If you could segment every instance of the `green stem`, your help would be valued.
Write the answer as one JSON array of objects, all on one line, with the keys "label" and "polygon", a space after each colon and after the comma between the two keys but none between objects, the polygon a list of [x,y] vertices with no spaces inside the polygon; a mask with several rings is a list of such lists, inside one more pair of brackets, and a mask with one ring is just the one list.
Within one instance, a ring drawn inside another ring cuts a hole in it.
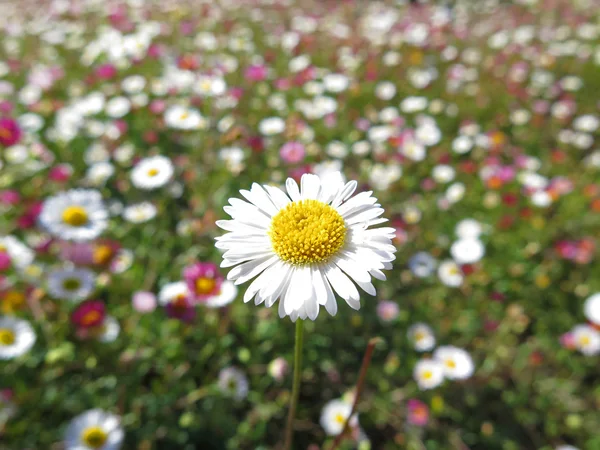
[{"label": "green stem", "polygon": [[285,436],[284,450],[290,450],[292,445],[293,429],[293,424],[299,395],[301,378],[302,351],[303,341],[303,319],[298,319],[296,323],[295,342],[294,370],[292,396],[290,400],[290,404],[287,421]]}]

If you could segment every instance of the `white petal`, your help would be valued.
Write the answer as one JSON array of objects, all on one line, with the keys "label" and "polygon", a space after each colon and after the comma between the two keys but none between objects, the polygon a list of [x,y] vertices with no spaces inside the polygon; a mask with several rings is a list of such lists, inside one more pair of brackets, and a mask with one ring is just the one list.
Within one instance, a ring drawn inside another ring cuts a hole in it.
[{"label": "white petal", "polygon": [[286,181],[286,186],[288,194],[292,201],[297,201],[301,200],[300,192],[298,186],[296,182],[293,178],[288,178]]},{"label": "white petal", "polygon": [[276,187],[265,185],[263,185],[264,189],[268,192],[274,205],[280,209],[284,208],[288,204],[291,202],[287,195],[283,191]]},{"label": "white petal", "polygon": [[345,184],[342,190],[340,190],[334,199],[331,204],[332,207],[337,208],[340,204],[351,196],[355,190],[357,186],[357,182],[353,180]]},{"label": "white petal", "polygon": [[319,195],[320,187],[320,180],[318,176],[311,174],[304,174],[301,178],[301,195],[302,199],[317,199]]}]

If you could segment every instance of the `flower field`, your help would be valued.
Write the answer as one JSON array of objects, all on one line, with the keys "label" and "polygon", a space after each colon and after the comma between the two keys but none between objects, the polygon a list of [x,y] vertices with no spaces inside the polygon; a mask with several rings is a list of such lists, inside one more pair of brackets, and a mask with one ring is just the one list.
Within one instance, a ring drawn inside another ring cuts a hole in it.
[{"label": "flower field", "polygon": [[600,450],[600,37],[600,5],[594,0],[455,1],[417,5],[405,2],[290,0],[56,0],[45,2],[4,1],[0,6],[0,450],[306,449],[511,450]]}]

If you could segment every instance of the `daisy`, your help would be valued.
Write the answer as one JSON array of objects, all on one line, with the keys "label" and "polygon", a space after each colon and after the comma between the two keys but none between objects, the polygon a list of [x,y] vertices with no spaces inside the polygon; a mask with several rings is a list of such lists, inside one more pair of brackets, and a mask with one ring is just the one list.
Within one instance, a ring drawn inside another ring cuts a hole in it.
[{"label": "daisy", "polygon": [[600,326],[600,291],[587,298],[584,304],[584,313],[587,319],[592,323],[596,325]]},{"label": "daisy", "polygon": [[263,119],[260,123],[258,127],[261,134],[265,136],[270,136],[282,133],[285,129],[286,125],[284,120],[279,117],[271,117]]},{"label": "daisy", "polygon": [[356,310],[360,308],[360,295],[354,283],[371,295],[376,295],[370,276],[384,280],[385,276],[381,270],[391,268],[396,249],[391,243],[395,228],[367,229],[372,225],[382,223],[386,219],[379,218],[384,211],[368,191],[351,197],[358,185],[354,180],[343,185],[339,176],[322,179],[315,175],[306,174],[301,177],[301,187],[290,177],[286,183],[288,196],[278,188],[253,184],[251,190],[239,191],[249,202],[232,198],[224,209],[233,219],[217,221],[217,225],[229,232],[217,239],[217,247],[225,251],[221,267],[234,267],[226,277],[238,285],[257,277],[250,285],[244,296],[245,303],[255,298],[256,305],[263,303],[269,308],[279,299],[279,317],[289,315],[294,322],[298,318],[316,320],[321,305],[333,316],[337,313],[336,293],[345,300],[350,307]]},{"label": "daisy", "polygon": [[[320,419],[320,423],[327,435],[332,436],[337,435],[342,432],[345,423],[352,411],[352,405],[349,403],[341,399],[336,399],[328,402],[322,409]],[[350,426],[355,428],[358,424],[358,415],[354,414],[350,420]]]},{"label": "daisy", "polygon": [[10,259],[11,264],[18,269],[25,269],[33,263],[35,255],[34,251],[24,244],[20,242],[17,238],[11,235],[9,235],[0,237],[0,253],[6,253]]},{"label": "daisy", "polygon": [[571,333],[575,347],[582,353],[587,356],[596,355],[600,353],[600,332],[591,326],[583,324],[585,325],[576,325],[571,332]]},{"label": "daisy", "polygon": [[431,350],[435,345],[436,341],[432,329],[427,325],[423,323],[417,323],[408,328],[408,337],[413,343],[415,350],[422,352]]},{"label": "daisy", "polygon": [[124,431],[120,424],[120,417],[96,408],[83,413],[71,420],[66,430],[64,444],[66,450],[117,450],[121,447],[124,436]]},{"label": "daisy", "polygon": [[439,265],[437,273],[440,280],[444,285],[452,287],[457,287],[461,286],[464,278],[462,272],[459,267],[454,261],[450,260],[446,260]]},{"label": "daisy", "polygon": [[248,395],[249,387],[249,383],[245,374],[240,370],[234,367],[229,367],[221,370],[218,377],[218,386],[222,393],[229,397],[231,397],[238,401],[243,399]]},{"label": "daisy", "polygon": [[194,130],[204,128],[207,123],[206,119],[196,110],[192,108],[188,108],[183,106],[176,105],[167,109],[164,116],[165,122],[169,127],[184,130]]},{"label": "daisy", "polygon": [[203,304],[209,307],[216,308],[225,306],[233,301],[237,294],[237,288],[232,281],[224,280],[220,274],[217,266],[212,263],[197,263],[185,268],[183,273],[190,296],[196,303]]},{"label": "daisy", "polygon": [[454,242],[450,249],[450,252],[454,260],[459,264],[472,264],[477,262],[485,255],[485,249],[483,243],[479,240],[475,238],[462,238],[455,242]]},{"label": "daisy", "polygon": [[430,359],[421,359],[416,364],[413,372],[413,376],[420,389],[425,390],[434,388],[440,385],[444,379],[444,367],[439,361]]},{"label": "daisy", "polygon": [[446,378],[454,380],[460,379],[460,380],[469,378],[473,374],[474,368],[473,362],[470,355],[463,349],[452,346],[440,346],[433,352],[433,358],[443,365],[444,375]]},{"label": "daisy", "polygon": [[107,315],[102,323],[99,327],[100,332],[98,336],[98,340],[104,343],[111,342],[115,341],[118,336],[120,332],[120,326],[116,318],[112,316]]},{"label": "daisy", "polygon": [[6,316],[7,317],[0,317],[0,360],[6,360],[18,357],[29,351],[36,341],[36,336],[34,331],[30,324],[25,320],[15,318]]},{"label": "daisy", "polygon": [[174,170],[173,165],[170,159],[166,157],[158,155],[143,159],[134,167],[131,173],[131,180],[133,185],[137,188],[145,190],[151,190],[159,188],[165,185],[172,179]]},{"label": "daisy", "polygon": [[122,215],[125,220],[129,222],[137,224],[146,222],[152,219],[156,216],[157,212],[156,207],[152,203],[148,202],[143,202],[131,205],[124,208]]},{"label": "daisy", "polygon": [[91,240],[99,236],[106,228],[108,224],[108,212],[98,191],[90,189],[73,189],[56,195],[45,200],[38,219],[41,226],[51,234],[61,239],[66,240],[82,241]]},{"label": "daisy", "polygon": [[48,276],[47,285],[49,294],[53,297],[59,299],[68,300],[74,302],[79,302],[86,299],[93,291],[96,283],[96,278],[94,273],[88,269],[80,268],[72,269],[58,269],[51,272]]}]

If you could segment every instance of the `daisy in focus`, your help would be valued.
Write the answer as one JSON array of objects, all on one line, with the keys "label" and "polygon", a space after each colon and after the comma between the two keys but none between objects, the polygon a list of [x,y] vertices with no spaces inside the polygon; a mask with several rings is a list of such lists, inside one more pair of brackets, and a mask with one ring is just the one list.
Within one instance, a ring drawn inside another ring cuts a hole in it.
[{"label": "daisy in focus", "polygon": [[341,173],[325,178],[310,174],[302,175],[300,186],[290,177],[286,182],[287,194],[275,187],[253,183],[251,190],[239,191],[248,201],[232,198],[224,209],[233,219],[217,221],[217,225],[228,232],[217,239],[216,247],[225,250],[221,267],[234,267],[226,277],[238,285],[255,278],[244,295],[245,302],[255,299],[255,305],[263,303],[269,308],[279,299],[279,316],[315,320],[322,305],[331,316],[337,314],[337,304],[334,292],[356,311],[360,308],[360,295],[356,285],[372,296],[376,293],[370,277],[386,280],[382,271],[391,269],[396,249],[392,244],[395,229],[390,227],[369,228],[388,220],[380,217],[384,212],[370,191],[352,196],[357,186],[356,180],[343,184]]},{"label": "daisy in focus", "polygon": [[121,446],[124,436],[124,432],[120,424],[120,417],[103,411],[99,409],[94,409],[85,412],[74,418],[70,423],[66,431],[64,444],[66,450],[118,450]]}]

